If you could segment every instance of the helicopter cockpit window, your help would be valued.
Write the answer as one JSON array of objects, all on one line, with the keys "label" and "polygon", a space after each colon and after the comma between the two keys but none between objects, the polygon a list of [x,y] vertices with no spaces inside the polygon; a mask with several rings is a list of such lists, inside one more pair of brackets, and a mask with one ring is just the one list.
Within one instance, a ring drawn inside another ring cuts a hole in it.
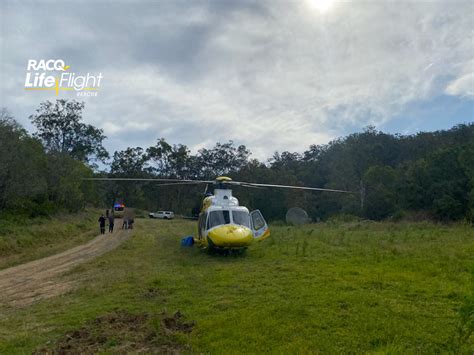
[{"label": "helicopter cockpit window", "polygon": [[228,224],[230,224],[230,211],[226,210],[222,211],[213,211],[209,213],[208,224],[208,229],[221,225]]},{"label": "helicopter cockpit window", "polygon": [[232,211],[233,223],[235,224],[244,226],[250,228],[250,217],[249,213],[242,211]]}]

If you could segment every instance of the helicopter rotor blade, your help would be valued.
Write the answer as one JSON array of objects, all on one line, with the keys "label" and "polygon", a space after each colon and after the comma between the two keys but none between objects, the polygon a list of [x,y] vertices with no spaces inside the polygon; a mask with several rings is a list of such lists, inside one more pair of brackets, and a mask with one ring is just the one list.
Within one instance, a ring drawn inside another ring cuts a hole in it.
[{"label": "helicopter rotor blade", "polygon": [[268,184],[252,183],[244,182],[233,181],[229,182],[229,183],[245,187],[262,187],[277,188],[298,189],[302,190],[321,191],[334,192],[345,193],[358,194],[358,192],[343,190],[335,189],[331,189],[312,187],[301,186],[287,185]]},{"label": "helicopter rotor blade", "polygon": [[201,180],[179,179],[157,178],[84,178],[81,180],[96,181],[133,181],[156,182],[163,182],[165,183],[158,186],[184,185],[205,184],[214,184],[219,183],[223,185],[231,185],[252,188],[282,188],[299,190],[320,191],[344,193],[359,194],[359,192],[350,191],[344,190],[302,186],[286,185],[270,184],[254,183],[234,181],[233,180],[229,181],[217,182],[214,180]]},{"label": "helicopter rotor blade", "polygon": [[264,187],[256,186],[255,186],[251,184],[242,183],[240,184],[233,184],[236,186],[246,187],[250,188],[259,189],[264,189]]},{"label": "helicopter rotor blade", "polygon": [[144,181],[161,182],[165,182],[177,184],[178,183],[195,184],[214,183],[214,181],[199,180],[179,179],[154,178],[84,178],[81,180],[96,181]]},{"label": "helicopter rotor blade", "polygon": [[165,183],[159,183],[155,186],[160,186],[158,187],[165,186],[184,185],[196,185],[205,184],[205,182],[201,182],[187,181],[188,182],[183,182]]}]

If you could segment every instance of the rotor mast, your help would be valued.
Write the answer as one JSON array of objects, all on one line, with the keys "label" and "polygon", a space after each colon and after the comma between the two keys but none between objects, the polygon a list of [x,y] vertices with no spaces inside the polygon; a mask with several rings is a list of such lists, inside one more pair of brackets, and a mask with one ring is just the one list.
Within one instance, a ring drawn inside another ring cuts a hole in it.
[{"label": "rotor mast", "polygon": [[213,203],[217,205],[226,206],[239,206],[238,199],[232,195],[232,189],[230,185],[225,182],[233,181],[230,177],[222,176],[216,178],[214,189],[214,196]]}]

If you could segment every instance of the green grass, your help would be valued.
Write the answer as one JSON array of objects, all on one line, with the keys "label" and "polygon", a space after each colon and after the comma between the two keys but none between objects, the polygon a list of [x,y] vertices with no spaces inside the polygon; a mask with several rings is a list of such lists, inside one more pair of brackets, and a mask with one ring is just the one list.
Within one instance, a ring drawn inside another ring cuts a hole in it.
[{"label": "green grass", "polygon": [[58,215],[51,217],[39,217],[31,219],[24,216],[9,216],[5,218],[0,218],[0,269],[6,268],[32,260],[48,256],[68,249],[76,245],[84,243],[98,234],[98,225],[97,221],[100,211],[91,209],[79,213],[70,215]]},{"label": "green grass", "polygon": [[[53,344],[67,332],[78,328],[98,317],[115,310],[151,314],[150,326],[160,334],[162,313],[171,314],[179,309],[189,321],[197,321],[191,334],[174,334],[169,337],[157,336],[156,342],[170,342],[185,344],[195,353],[326,352],[435,353],[443,352],[470,353],[474,352],[473,315],[474,229],[465,225],[455,225],[371,223],[323,224],[300,227],[276,226],[272,228],[272,237],[251,247],[244,255],[209,255],[195,248],[182,248],[179,244],[181,237],[194,232],[195,224],[189,221],[138,220],[133,237],[116,250],[74,270],[65,277],[78,280],[78,289],[63,296],[41,302],[25,309],[15,310],[0,307],[0,353],[22,353]],[[119,350],[120,339],[115,339],[102,345],[101,351]]]}]

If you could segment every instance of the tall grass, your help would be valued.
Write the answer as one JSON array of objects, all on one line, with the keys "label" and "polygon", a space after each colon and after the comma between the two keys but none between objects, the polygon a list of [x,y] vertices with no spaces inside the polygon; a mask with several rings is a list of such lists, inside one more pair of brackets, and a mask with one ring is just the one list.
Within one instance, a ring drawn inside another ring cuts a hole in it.
[{"label": "tall grass", "polygon": [[98,234],[97,227],[97,220],[99,211],[93,210],[86,210],[86,211],[71,215],[58,215],[51,217],[42,217],[30,218],[20,215],[0,218],[0,269],[30,260],[52,254],[88,240]]}]

